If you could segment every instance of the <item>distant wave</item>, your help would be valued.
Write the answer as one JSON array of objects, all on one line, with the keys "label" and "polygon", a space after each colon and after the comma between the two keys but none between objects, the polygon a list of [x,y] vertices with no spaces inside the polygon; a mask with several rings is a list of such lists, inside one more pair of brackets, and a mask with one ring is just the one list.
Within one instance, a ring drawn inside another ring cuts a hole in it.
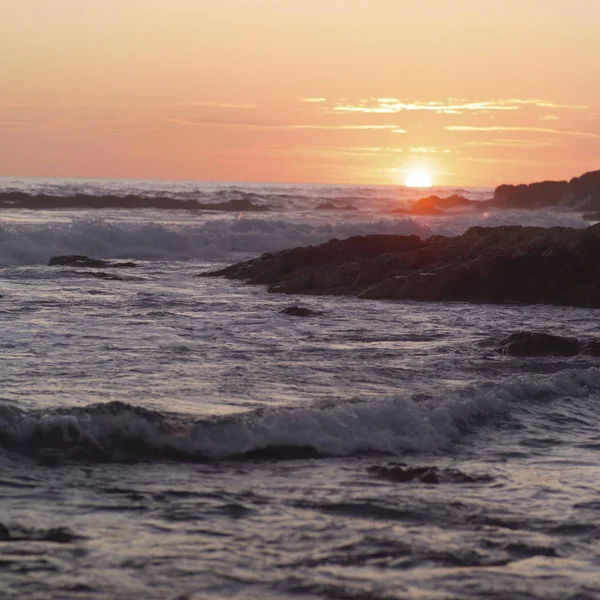
[{"label": "distant wave", "polygon": [[74,220],[70,223],[29,224],[0,222],[0,267],[45,264],[53,255],[80,254],[102,258],[128,258],[140,260],[183,260],[187,259],[230,260],[242,253],[258,254],[291,247],[323,243],[334,237],[341,238],[374,233],[428,236],[431,232],[428,227],[409,219],[386,219],[364,222],[337,222],[333,224],[311,224],[291,221],[248,218],[235,219],[227,218],[207,221],[198,225],[175,225],[151,223],[118,224],[95,219]]},{"label": "distant wave", "polygon": [[518,407],[524,402],[547,401],[562,397],[583,398],[600,389],[600,369],[594,367],[584,370],[567,370],[544,378],[520,377],[489,389],[473,388],[455,396],[417,402],[406,398],[344,403],[319,407],[288,409],[270,409],[232,416],[196,421],[118,402],[45,412],[26,412],[10,406],[0,406],[0,447],[7,451],[44,461],[130,462],[164,460],[189,461],[276,459],[379,453],[427,452],[443,450],[475,426]]}]

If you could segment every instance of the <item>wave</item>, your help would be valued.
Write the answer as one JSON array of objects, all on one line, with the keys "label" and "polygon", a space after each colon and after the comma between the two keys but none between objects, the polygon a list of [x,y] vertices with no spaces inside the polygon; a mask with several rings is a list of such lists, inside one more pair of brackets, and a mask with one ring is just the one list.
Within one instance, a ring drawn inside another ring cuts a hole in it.
[{"label": "wave", "polygon": [[410,219],[385,219],[363,222],[343,222],[312,224],[304,222],[250,218],[220,218],[193,225],[145,222],[141,223],[113,223],[99,219],[80,219],[65,223],[31,224],[0,222],[0,267],[45,264],[52,256],[76,254],[105,258],[125,258],[141,260],[184,260],[188,259],[225,260],[237,258],[240,254],[276,251],[291,247],[320,244],[336,237],[342,239],[356,235],[375,233],[428,236],[432,233],[429,228]]},{"label": "wave", "polygon": [[600,389],[600,369],[592,367],[584,370],[566,370],[545,378],[523,377],[490,387],[473,387],[451,397],[421,400],[396,398],[374,401],[359,401],[304,408],[259,410],[243,414],[195,421],[180,415],[167,414],[120,402],[113,402],[47,412],[28,412],[6,405],[0,407],[0,449],[42,461],[58,462],[67,461],[114,462],[246,460],[338,456],[372,453],[396,455],[408,452],[429,452],[442,451],[478,425],[509,412],[527,402],[546,401],[562,397],[583,398]]}]

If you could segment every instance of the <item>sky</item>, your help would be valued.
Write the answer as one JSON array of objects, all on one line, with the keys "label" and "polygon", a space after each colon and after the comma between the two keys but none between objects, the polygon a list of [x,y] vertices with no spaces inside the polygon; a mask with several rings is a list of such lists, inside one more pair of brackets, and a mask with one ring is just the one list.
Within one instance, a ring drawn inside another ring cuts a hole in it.
[{"label": "sky", "polygon": [[480,186],[569,178],[600,167],[600,0],[20,0],[0,3],[0,176],[20,176],[374,184],[401,185],[412,170],[425,169],[437,185]]}]

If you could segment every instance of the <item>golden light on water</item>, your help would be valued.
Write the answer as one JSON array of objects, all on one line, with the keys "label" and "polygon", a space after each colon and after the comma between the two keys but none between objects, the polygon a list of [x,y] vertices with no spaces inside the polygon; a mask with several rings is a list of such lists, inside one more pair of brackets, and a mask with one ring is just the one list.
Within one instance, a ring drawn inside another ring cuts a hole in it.
[{"label": "golden light on water", "polygon": [[410,172],[405,181],[405,186],[408,187],[425,188],[432,187],[432,182],[431,178],[428,173],[424,170],[421,169]]}]

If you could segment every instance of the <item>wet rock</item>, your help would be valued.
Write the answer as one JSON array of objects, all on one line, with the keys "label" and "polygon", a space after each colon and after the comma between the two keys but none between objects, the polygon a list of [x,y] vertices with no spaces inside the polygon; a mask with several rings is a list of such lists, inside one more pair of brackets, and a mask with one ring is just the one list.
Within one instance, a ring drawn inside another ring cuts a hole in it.
[{"label": "wet rock", "polygon": [[116,262],[91,258],[84,255],[62,255],[53,257],[46,263],[50,266],[66,266],[90,268],[131,268],[138,267],[136,263],[130,261],[126,262]]},{"label": "wet rock", "polygon": [[142,196],[134,194],[129,194],[125,196],[109,195],[98,196],[87,194],[64,195],[28,194],[24,192],[0,192],[0,208],[14,209],[18,208],[35,210],[40,209],[146,209],[150,208],[172,210],[178,209],[191,210],[248,211],[269,211],[270,207],[263,204],[254,204],[250,199],[259,197],[255,194],[251,194],[229,190],[222,190],[223,194],[215,193],[216,198],[233,195],[239,196],[221,202],[209,203],[200,203],[194,199],[184,200],[170,197],[150,196]]},{"label": "wet rock", "polygon": [[413,203],[409,209],[400,208],[389,211],[393,214],[410,214],[432,216],[444,214],[447,209],[462,209],[478,207],[480,203],[456,194],[448,197],[442,197],[435,195],[422,198]]},{"label": "wet rock", "polygon": [[12,542],[27,541],[43,541],[57,543],[61,544],[70,543],[76,540],[77,536],[69,529],[65,527],[61,527],[51,528],[47,530],[41,530],[26,528],[18,525],[8,528],[0,522],[0,541],[8,541]]},{"label": "wet rock", "polygon": [[593,171],[567,181],[548,181],[516,185],[502,185],[496,188],[493,199],[483,204],[493,207],[504,208],[535,209],[554,206],[583,210],[600,210],[600,171]]},{"label": "wet rock", "polygon": [[496,351],[502,354],[514,356],[529,357],[555,356],[570,357],[579,355],[600,356],[600,339],[593,339],[581,340],[571,337],[567,337],[538,332],[521,331],[510,335],[501,342]]},{"label": "wet rock", "polygon": [[294,306],[290,306],[281,310],[280,313],[292,316],[299,317],[307,317],[323,315],[323,312],[318,311],[314,311],[310,309],[304,307]]},{"label": "wet rock", "polygon": [[468,475],[456,469],[439,468],[434,466],[413,467],[409,467],[402,463],[393,463],[386,466],[375,466],[368,468],[369,472],[389,481],[402,483],[415,482],[430,484],[451,483],[483,483],[493,481],[493,478],[485,475],[473,476]]},{"label": "wet rock", "polygon": [[600,357],[600,340],[589,340],[581,342],[580,353],[582,354],[596,357]]},{"label": "wet rock", "polygon": [[270,285],[269,292],[292,294],[329,294],[352,295],[367,299],[382,299],[492,303],[516,302],[557,304],[600,309],[600,224],[583,229],[506,226],[489,228],[473,227],[462,235],[454,237],[433,236],[424,240],[414,236],[375,235],[359,236],[343,240],[334,239],[324,244],[265,254],[258,258],[202,275],[246,279],[249,283]]},{"label": "wet rock", "polygon": [[580,341],[574,338],[558,336],[545,333],[529,332],[519,332],[510,335],[504,340],[496,350],[500,353],[513,356],[538,357],[543,356],[575,356],[580,353],[582,345]]}]

